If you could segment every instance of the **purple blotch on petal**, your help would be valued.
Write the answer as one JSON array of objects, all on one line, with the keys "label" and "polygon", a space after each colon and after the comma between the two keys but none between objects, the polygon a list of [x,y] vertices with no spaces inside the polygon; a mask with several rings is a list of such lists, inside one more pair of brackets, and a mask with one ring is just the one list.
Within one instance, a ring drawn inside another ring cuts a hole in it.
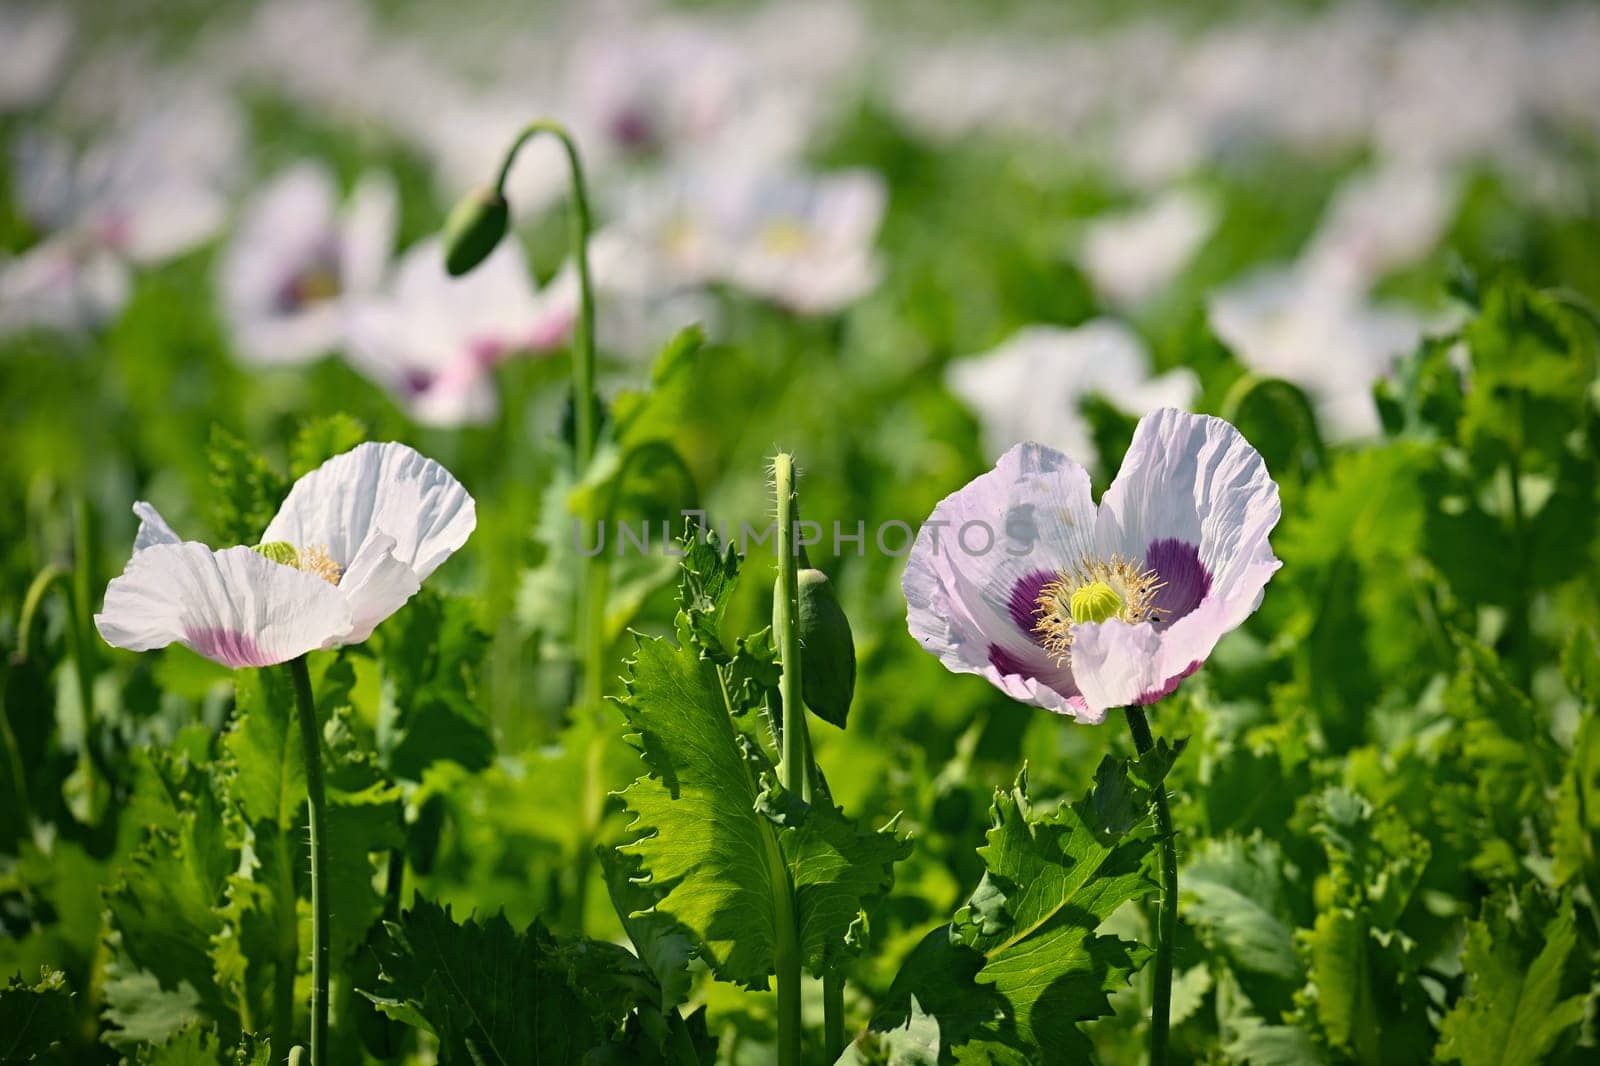
[{"label": "purple blotch on petal", "polygon": [[1050,571],[1038,570],[1027,574],[1017,580],[1010,591],[1007,604],[1011,617],[1020,630],[1038,644],[1039,638],[1036,629],[1042,611],[1038,604],[1040,594],[1046,585],[1056,579],[1056,575]]},{"label": "purple blotch on petal", "polygon": [[221,662],[232,668],[270,666],[279,661],[264,649],[249,635],[222,629],[205,629],[201,630],[186,630],[185,635],[190,646],[200,654]]},{"label": "purple blotch on petal", "polygon": [[1005,649],[995,644],[990,644],[988,658],[991,665],[1003,675],[1017,675],[1025,677],[1033,677],[1033,671],[1024,663]]},{"label": "purple blotch on petal", "polygon": [[1200,559],[1197,546],[1174,538],[1160,538],[1150,543],[1143,562],[1147,568],[1154,570],[1164,585],[1154,593],[1153,604],[1158,612],[1157,628],[1163,628],[1188,614],[1201,604],[1211,587],[1212,576]]}]

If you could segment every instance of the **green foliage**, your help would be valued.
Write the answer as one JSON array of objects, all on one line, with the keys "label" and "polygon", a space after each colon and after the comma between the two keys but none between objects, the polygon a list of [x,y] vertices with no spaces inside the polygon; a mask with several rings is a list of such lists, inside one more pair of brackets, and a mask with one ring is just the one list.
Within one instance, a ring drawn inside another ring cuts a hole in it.
[{"label": "green foliage", "polygon": [[1462,961],[1469,987],[1440,1025],[1439,1059],[1471,1066],[1509,1066],[1549,1061],[1561,1048],[1572,1046],[1593,992],[1586,977],[1586,964],[1578,944],[1571,898],[1545,901],[1534,888],[1515,898],[1500,894],[1486,901],[1482,918],[1469,926]]},{"label": "green foliage", "polygon": [[219,544],[255,544],[275,514],[291,484],[244,441],[218,425],[212,425],[206,453],[210,471],[211,498],[209,519]]},{"label": "green foliage", "polygon": [[1093,789],[1079,801],[1036,812],[1023,773],[1011,790],[996,791],[986,845],[978,851],[986,868],[976,891],[948,925],[931,931],[904,964],[872,1028],[890,1032],[914,1019],[917,1003],[938,1021],[939,1047],[963,1046],[962,1059],[984,1054],[997,1061],[1074,1062],[1091,1054],[1091,1045],[1077,1025],[1112,1013],[1108,995],[1123,987],[1149,954],[1145,948],[1095,931],[1123,905],[1147,897],[1157,888],[1151,873],[1155,836],[1149,813],[1152,791],[1162,787],[1176,752],[1164,743],[1138,761],[1102,760]]},{"label": "green foliage", "polygon": [[365,994],[388,1016],[432,1032],[438,1039],[442,1066],[455,1064],[547,1062],[553,1064],[580,1063],[594,1049],[617,1038],[629,1007],[658,999],[652,980],[638,960],[621,948],[602,942],[556,938],[537,922],[519,934],[501,914],[484,921],[454,922],[449,909],[421,899],[396,922],[388,923],[388,942],[379,947],[380,985]]},{"label": "green foliage", "polygon": [[14,975],[0,991],[0,1060],[8,1063],[35,1061],[65,1040],[73,1023],[72,992],[67,988],[64,972],[44,970],[35,984],[29,985],[18,975]]}]

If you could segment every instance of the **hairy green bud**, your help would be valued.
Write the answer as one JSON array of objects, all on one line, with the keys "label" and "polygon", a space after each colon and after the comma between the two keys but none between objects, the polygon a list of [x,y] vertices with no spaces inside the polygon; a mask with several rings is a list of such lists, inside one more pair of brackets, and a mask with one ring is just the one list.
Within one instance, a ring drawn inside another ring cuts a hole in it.
[{"label": "hairy green bud", "polygon": [[807,706],[822,719],[840,728],[845,727],[855,685],[856,661],[850,625],[826,574],[816,569],[800,569],[797,576],[799,634],[801,642],[802,696]]},{"label": "hairy green bud", "polygon": [[486,186],[474,190],[462,198],[451,211],[442,230],[447,272],[452,276],[461,276],[471,271],[491,253],[507,232],[509,219],[508,203],[498,190]]}]

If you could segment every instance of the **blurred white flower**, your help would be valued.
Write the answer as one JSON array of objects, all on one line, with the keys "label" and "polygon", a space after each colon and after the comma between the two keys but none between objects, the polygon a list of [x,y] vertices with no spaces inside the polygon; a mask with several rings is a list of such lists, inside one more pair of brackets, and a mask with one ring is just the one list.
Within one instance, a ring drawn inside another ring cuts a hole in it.
[{"label": "blurred white flower", "polygon": [[873,246],[886,205],[886,191],[880,176],[861,169],[818,175],[790,169],[679,170],[629,186],[616,221],[602,236],[607,250],[596,272],[599,285],[635,295],[660,297],[720,281],[802,313],[827,313],[841,309],[874,287],[882,270]]},{"label": "blurred white flower", "polygon": [[1454,212],[1457,198],[1456,183],[1435,167],[1403,163],[1387,163],[1349,179],[1336,194],[1301,258],[1311,272],[1355,289],[1365,289],[1387,273],[1420,260],[1435,248]]},{"label": "blurred white flower", "polygon": [[882,178],[870,171],[860,169],[815,175],[794,171],[767,171],[737,183],[730,198],[718,206],[725,254],[719,272],[728,283],[802,313],[827,313],[843,309],[875,287],[881,275],[881,264],[875,252],[876,236],[887,205],[887,192]]},{"label": "blurred white flower", "polygon": [[996,457],[1021,440],[1041,440],[1095,464],[1096,453],[1088,424],[1081,413],[1082,400],[1096,395],[1124,413],[1141,416],[1163,407],[1190,408],[1199,393],[1199,380],[1185,367],[1152,378],[1149,357],[1140,338],[1124,323],[1110,319],[1096,319],[1074,328],[1040,325],[1023,327],[991,352],[958,361],[947,368],[947,386],[979,416],[986,452]]},{"label": "blurred white flower", "polygon": [[58,83],[74,38],[74,25],[70,13],[61,6],[39,4],[0,7],[0,115],[37,107]]},{"label": "blurred white flower", "polygon": [[517,352],[552,350],[567,341],[577,309],[575,280],[564,271],[542,292],[536,292],[517,241],[506,240],[470,274],[454,279],[445,272],[443,251],[436,237],[412,246],[400,259],[390,284],[356,308],[350,317],[347,357],[353,366],[385,388],[410,415],[423,425],[456,426],[490,420],[499,408],[492,369]]},{"label": "blurred white flower", "polygon": [[1283,378],[1307,390],[1324,434],[1337,441],[1374,436],[1381,427],[1371,393],[1373,382],[1387,371],[1396,358],[1411,351],[1422,337],[1423,324],[1415,315],[1399,309],[1371,304],[1360,292],[1324,274],[1302,267],[1277,267],[1257,272],[1212,295],[1207,304],[1211,328],[1247,367],[1263,375]]},{"label": "blurred white flower", "polygon": [[20,137],[14,156],[18,204],[30,223],[45,236],[39,244],[0,266],[0,331],[36,327],[71,329],[92,325],[118,310],[132,286],[125,274],[128,265],[153,265],[184,253],[212,237],[226,218],[228,190],[238,174],[242,144],[239,117],[225,99],[185,94],[120,125],[79,153],[61,139],[32,135]]},{"label": "blurred white flower", "polygon": [[271,364],[302,362],[333,351],[343,344],[348,307],[380,286],[392,255],[397,213],[396,193],[391,179],[374,173],[361,179],[341,211],[336,177],[323,165],[304,161],[273,178],[246,203],[238,226],[219,264],[219,281],[223,306],[239,355],[249,362]]},{"label": "blurred white flower", "polygon": [[1094,220],[1084,233],[1078,259],[1096,288],[1110,304],[1123,308],[1134,307],[1156,296],[1176,279],[1217,224],[1217,209],[1212,201],[1198,193],[1181,188],[1171,190],[1141,208],[1106,215]]}]

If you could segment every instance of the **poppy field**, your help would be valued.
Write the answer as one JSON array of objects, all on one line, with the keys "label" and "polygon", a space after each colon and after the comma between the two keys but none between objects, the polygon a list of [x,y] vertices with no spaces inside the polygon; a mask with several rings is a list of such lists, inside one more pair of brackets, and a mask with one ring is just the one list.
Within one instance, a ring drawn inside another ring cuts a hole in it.
[{"label": "poppy field", "polygon": [[1180,5],[815,3],[404,4],[379,0],[123,5],[2,0],[0,32],[0,1062],[190,1066],[1242,1064],[1579,1064],[1600,1060],[1600,9],[1573,4]]}]

